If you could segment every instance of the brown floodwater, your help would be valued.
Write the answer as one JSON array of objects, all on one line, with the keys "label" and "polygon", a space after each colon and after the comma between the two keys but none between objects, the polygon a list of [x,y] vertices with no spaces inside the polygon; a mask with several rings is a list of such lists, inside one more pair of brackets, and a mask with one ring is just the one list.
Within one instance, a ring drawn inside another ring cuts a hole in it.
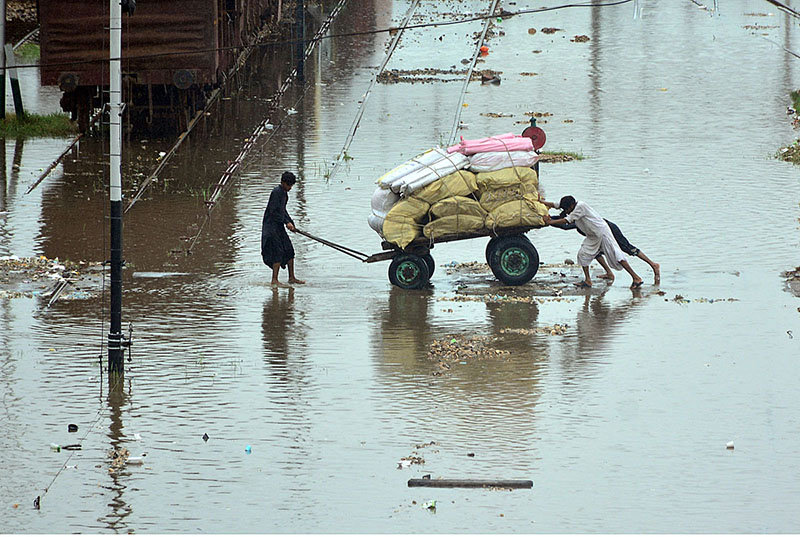
[{"label": "brown floodwater", "polygon": [[[800,525],[797,382],[800,377],[800,300],[786,291],[781,273],[800,264],[800,170],[772,156],[797,136],[786,113],[790,92],[800,87],[800,63],[785,49],[800,51],[798,22],[765,1],[707,2],[642,0],[614,7],[570,8],[495,20],[488,53],[476,67],[501,73],[501,85],[471,83],[460,107],[461,81],[374,85],[344,168],[329,176],[390,37],[385,33],[325,40],[306,63],[307,86],[290,87],[270,130],[246,159],[240,178],[204,224],[205,197],[269,109],[266,99],[286,74],[258,71],[207,125],[207,138],[195,135],[168,166],[165,174],[125,216],[123,326],[134,331],[123,383],[111,387],[104,373],[109,285],[48,304],[42,295],[0,299],[0,533],[574,533],[795,532]],[[386,263],[364,264],[300,236],[293,236],[302,287],[273,290],[259,254],[260,223],[270,191],[285,169],[299,174],[287,207],[299,228],[367,253],[380,252],[380,239],[366,224],[375,179],[388,169],[447,139],[459,112],[465,139],[522,130],[537,111],[548,138],[545,150],[579,152],[584,160],[541,166],[541,185],[549,199],[573,194],[619,225],[631,242],[662,265],[662,285],[653,287],[650,268],[638,259],[630,261],[647,283],[632,293],[626,273],[589,291],[573,291],[580,269],[563,261],[575,257],[581,236],[549,228],[528,233],[545,265],[530,285],[505,289],[485,270],[451,266],[484,260],[485,239],[436,245],[436,271],[429,289],[408,292],[390,286]],[[91,136],[30,195],[25,190],[69,142],[61,139],[5,140],[0,179],[0,255],[98,261],[108,258],[106,140]],[[477,22],[407,31],[386,67],[400,71],[463,69],[483,25]],[[350,0],[331,30],[340,33],[397,26],[411,3]],[[170,141],[130,139],[122,146],[125,190],[134,193]],[[432,479],[531,479],[532,490],[408,489],[407,480],[430,474]],[[430,344],[455,337],[491,342],[498,355],[452,361],[448,370],[427,356]],[[482,12],[490,2],[424,0],[411,20],[416,24]],[[22,81],[36,111],[57,111],[59,96],[28,73]],[[145,463],[112,469],[111,449],[126,449]],[[540,1],[500,2],[510,12],[541,7]],[[80,451],[51,451],[50,444],[82,444]],[[181,253],[200,231],[191,256]],[[412,455],[425,464],[397,465]],[[543,328],[566,324],[563,335]]]}]

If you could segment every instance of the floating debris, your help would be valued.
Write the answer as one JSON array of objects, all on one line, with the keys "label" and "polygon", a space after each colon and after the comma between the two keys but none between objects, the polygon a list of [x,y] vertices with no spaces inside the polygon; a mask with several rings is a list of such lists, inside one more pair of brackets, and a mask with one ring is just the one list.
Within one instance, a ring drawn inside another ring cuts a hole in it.
[{"label": "floating debris", "polygon": [[580,43],[591,41],[589,37],[585,35],[576,35],[570,40],[571,42]]},{"label": "floating debris", "polygon": [[499,330],[502,333],[523,334],[525,335],[542,334],[555,336],[564,334],[568,331],[569,325],[563,324],[555,324],[552,326],[545,326],[528,329],[521,328],[517,329],[509,328]]},{"label": "floating debris", "polygon": [[563,31],[562,29],[553,27],[546,27],[541,29],[541,32],[547,34],[553,34],[559,31]]},{"label": "floating debris", "polygon": [[475,336],[453,335],[443,339],[435,340],[429,345],[428,358],[437,362],[439,369],[431,374],[438,377],[451,368],[451,364],[465,364],[471,361],[477,361],[492,358],[505,357],[510,355],[510,351],[497,349],[490,345],[496,339],[485,336]]},{"label": "floating debris", "polygon": [[129,450],[125,448],[114,448],[108,451],[108,457],[110,461],[109,473],[113,473],[117,471],[125,465],[130,455]]}]

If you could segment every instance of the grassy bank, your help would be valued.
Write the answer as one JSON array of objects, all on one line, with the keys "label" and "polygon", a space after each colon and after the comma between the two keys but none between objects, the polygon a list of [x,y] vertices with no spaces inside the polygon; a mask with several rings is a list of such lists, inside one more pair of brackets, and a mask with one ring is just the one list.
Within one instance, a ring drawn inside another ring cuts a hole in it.
[{"label": "grassy bank", "polygon": [[67,115],[58,113],[45,115],[33,114],[26,114],[25,119],[19,122],[15,114],[8,114],[5,119],[0,120],[0,137],[11,138],[44,137],[69,136],[77,133],[77,128]]},{"label": "grassy bank", "polygon": [[24,44],[17,49],[15,53],[21,60],[28,61],[34,61],[40,59],[40,47],[38,44],[29,42]]}]

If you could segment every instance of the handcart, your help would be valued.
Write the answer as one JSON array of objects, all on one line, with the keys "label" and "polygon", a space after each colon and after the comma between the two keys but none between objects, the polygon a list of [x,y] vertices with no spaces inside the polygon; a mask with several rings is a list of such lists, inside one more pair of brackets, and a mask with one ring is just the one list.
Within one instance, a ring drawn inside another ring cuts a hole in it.
[{"label": "handcart", "polygon": [[491,237],[485,250],[486,260],[494,276],[506,285],[522,285],[533,279],[539,269],[539,254],[525,233],[539,227],[528,227],[508,228],[491,231],[445,235],[431,239],[420,237],[404,248],[385,241],[381,243],[383,251],[369,255],[315,236],[298,229],[298,233],[319,242],[366,263],[392,260],[387,273],[391,284],[404,289],[420,289],[427,285],[435,270],[435,264],[431,251],[435,244],[484,237]]}]

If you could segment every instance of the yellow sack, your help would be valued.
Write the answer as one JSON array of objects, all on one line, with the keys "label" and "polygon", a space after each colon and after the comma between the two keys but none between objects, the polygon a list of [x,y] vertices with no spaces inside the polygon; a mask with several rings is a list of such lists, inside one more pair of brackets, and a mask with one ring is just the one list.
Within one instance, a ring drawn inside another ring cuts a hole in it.
[{"label": "yellow sack", "polygon": [[484,216],[465,215],[457,214],[435,219],[429,223],[424,227],[423,232],[426,237],[434,239],[446,235],[468,233],[480,231],[484,228]]},{"label": "yellow sack", "polygon": [[479,190],[482,192],[499,188],[503,188],[523,183],[533,183],[534,187],[538,188],[538,177],[536,171],[527,167],[511,167],[489,172],[482,172],[477,174],[476,180]]},{"label": "yellow sack", "polygon": [[508,202],[498,207],[488,214],[485,224],[488,230],[494,230],[503,228],[524,227],[534,226],[535,227],[540,227],[544,226],[543,215],[548,212],[547,207],[531,196],[526,196],[522,199]]},{"label": "yellow sack", "polygon": [[510,186],[486,191],[481,194],[480,199],[480,204],[482,208],[489,212],[510,201],[523,199],[526,195],[538,200],[538,191],[535,182],[527,181]]},{"label": "yellow sack", "polygon": [[455,196],[467,196],[477,190],[476,176],[472,172],[465,170],[458,170],[431,183],[413,194],[412,197],[428,203],[433,204],[443,199]]},{"label": "yellow sack", "polygon": [[385,240],[398,246],[404,248],[415,239],[421,235],[422,231],[422,223],[427,214],[430,207],[428,203],[411,198],[399,202],[393,206],[387,214],[383,224],[382,230]]},{"label": "yellow sack", "polygon": [[487,211],[474,199],[462,196],[455,196],[439,201],[432,205],[430,210],[431,214],[434,218],[440,218],[455,215],[467,215],[485,218]]}]

